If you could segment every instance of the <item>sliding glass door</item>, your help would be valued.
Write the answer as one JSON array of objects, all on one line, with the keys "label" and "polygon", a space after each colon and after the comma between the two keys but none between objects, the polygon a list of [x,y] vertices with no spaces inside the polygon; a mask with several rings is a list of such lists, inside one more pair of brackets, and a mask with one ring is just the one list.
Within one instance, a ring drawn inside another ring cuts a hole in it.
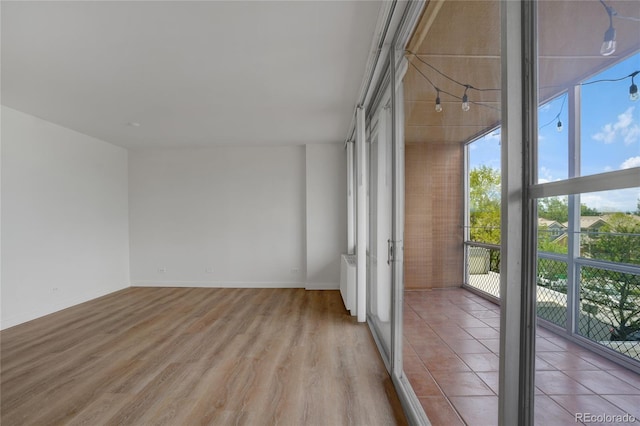
[{"label": "sliding glass door", "polygon": [[369,235],[367,255],[368,270],[367,295],[367,316],[370,324],[375,330],[385,361],[388,366],[391,359],[392,273],[392,184],[393,180],[392,171],[390,109],[388,105],[381,105],[373,115],[370,125],[369,162]]}]

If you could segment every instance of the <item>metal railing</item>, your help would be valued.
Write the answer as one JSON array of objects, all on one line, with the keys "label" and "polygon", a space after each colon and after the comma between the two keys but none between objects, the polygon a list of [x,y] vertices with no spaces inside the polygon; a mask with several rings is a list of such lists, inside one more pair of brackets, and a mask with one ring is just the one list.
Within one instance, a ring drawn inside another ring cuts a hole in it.
[{"label": "metal railing", "polygon": [[567,296],[568,284],[567,280],[568,272],[568,264],[565,256],[541,252],[538,256],[537,273],[537,285],[536,310],[539,317],[565,329],[567,322]]},{"label": "metal railing", "polygon": [[640,361],[640,267],[581,258],[576,261],[579,271],[578,275],[580,282],[579,292],[580,304],[577,317],[576,333],[601,345]]},{"label": "metal railing", "polygon": [[500,246],[492,244],[488,244],[472,242],[465,243],[466,273],[466,285],[486,294],[499,299],[500,295]]},{"label": "metal railing", "polygon": [[[578,282],[575,330],[571,333],[585,338],[597,344],[636,360],[640,360],[640,270],[639,266],[584,258],[575,259]],[[537,270],[537,316],[562,328],[567,328],[567,319],[571,308],[567,303],[569,265],[567,256],[562,254],[539,252]],[[500,299],[500,246],[474,242],[465,242],[466,262],[465,286],[490,297]]]}]

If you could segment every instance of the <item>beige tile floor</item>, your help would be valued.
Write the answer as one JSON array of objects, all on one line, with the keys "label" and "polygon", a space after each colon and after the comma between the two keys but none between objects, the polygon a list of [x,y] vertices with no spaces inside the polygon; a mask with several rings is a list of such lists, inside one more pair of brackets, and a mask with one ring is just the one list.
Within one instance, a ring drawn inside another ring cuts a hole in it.
[{"label": "beige tile floor", "polygon": [[[463,289],[409,291],[405,292],[404,327],[404,369],[426,413],[433,425],[473,425],[486,426],[497,425],[498,397],[499,306]],[[582,423],[576,422],[575,413],[618,415],[630,414],[640,421],[640,375],[628,370],[549,331],[538,327],[536,347],[536,382],[535,423],[539,425],[573,425]]]}]

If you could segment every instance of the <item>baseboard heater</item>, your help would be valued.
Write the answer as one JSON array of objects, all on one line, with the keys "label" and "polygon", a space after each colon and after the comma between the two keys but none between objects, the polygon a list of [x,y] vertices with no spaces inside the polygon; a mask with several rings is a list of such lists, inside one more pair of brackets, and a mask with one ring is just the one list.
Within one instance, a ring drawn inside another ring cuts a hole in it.
[{"label": "baseboard heater", "polygon": [[343,254],[341,257],[341,267],[340,290],[343,300],[346,309],[350,312],[352,316],[356,315],[356,267],[357,263],[356,259],[356,255],[350,254]]}]

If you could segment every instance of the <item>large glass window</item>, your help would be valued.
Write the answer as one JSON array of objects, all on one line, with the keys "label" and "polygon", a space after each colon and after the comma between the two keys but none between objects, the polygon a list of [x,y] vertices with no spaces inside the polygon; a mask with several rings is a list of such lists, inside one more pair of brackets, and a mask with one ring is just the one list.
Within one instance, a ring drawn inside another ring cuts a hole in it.
[{"label": "large glass window", "polygon": [[468,204],[469,240],[489,244],[500,244],[500,213],[501,197],[500,144],[500,129],[497,129],[474,141],[467,145],[468,153]]},{"label": "large glass window", "polygon": [[[640,166],[640,104],[630,99],[629,92],[632,80],[628,76],[640,69],[640,52],[584,81],[580,85],[580,117],[581,175],[590,175]],[[633,83],[640,83],[640,78],[636,78]]]},{"label": "large glass window", "polygon": [[465,284],[492,296],[498,298],[500,286],[501,198],[500,137],[500,127],[496,129],[467,144],[467,171],[466,175],[467,185],[467,224],[465,245],[466,255],[466,267]]},{"label": "large glass window", "polygon": [[[555,195],[537,198],[538,214],[537,311],[539,317],[583,343],[611,349],[611,358],[640,369],[640,297],[640,194],[637,178],[620,171],[640,167],[640,106],[637,94],[640,68],[639,9],[633,2],[604,0],[589,2],[538,2],[538,102],[537,181],[541,193],[550,192]],[[564,19],[570,18],[577,25],[565,25]],[[595,185],[603,190],[589,190]]]},{"label": "large glass window", "polygon": [[538,112],[540,126],[538,132],[538,183],[545,183],[568,178],[568,133],[567,129],[568,115],[568,94],[566,92],[539,107]]}]

